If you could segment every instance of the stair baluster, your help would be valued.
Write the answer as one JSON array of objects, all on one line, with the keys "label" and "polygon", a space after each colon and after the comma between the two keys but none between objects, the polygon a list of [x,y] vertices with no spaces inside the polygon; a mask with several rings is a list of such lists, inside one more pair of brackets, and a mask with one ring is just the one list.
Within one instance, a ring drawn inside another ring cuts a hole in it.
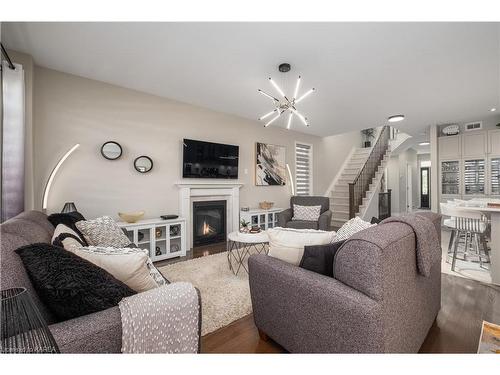
[{"label": "stair baluster", "polygon": [[374,146],[373,147],[368,158],[354,180],[348,184],[349,186],[349,218],[353,218],[358,211],[364,197],[369,188],[371,182],[374,177],[389,147],[390,133],[390,126],[384,126],[381,131]]}]

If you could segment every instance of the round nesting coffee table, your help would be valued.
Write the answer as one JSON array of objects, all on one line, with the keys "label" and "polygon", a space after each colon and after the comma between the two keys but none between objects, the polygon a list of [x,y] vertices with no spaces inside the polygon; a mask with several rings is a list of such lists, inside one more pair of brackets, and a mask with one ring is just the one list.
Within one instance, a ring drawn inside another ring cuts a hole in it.
[{"label": "round nesting coffee table", "polygon": [[248,274],[248,270],[245,261],[248,256],[255,253],[263,253],[267,254],[269,238],[266,232],[262,232],[254,234],[235,232],[228,233],[227,249],[227,253],[229,268],[236,276],[242,267]]}]

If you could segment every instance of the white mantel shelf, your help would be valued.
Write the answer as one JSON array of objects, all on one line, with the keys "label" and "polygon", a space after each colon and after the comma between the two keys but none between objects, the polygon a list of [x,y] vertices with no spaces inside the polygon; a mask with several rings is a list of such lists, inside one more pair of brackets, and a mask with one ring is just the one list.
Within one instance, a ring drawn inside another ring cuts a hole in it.
[{"label": "white mantel shelf", "polygon": [[226,207],[226,233],[228,234],[239,229],[239,213],[240,209],[239,198],[239,190],[245,184],[238,182],[224,182],[188,181],[181,181],[174,184],[179,188],[179,206],[180,216],[186,218],[187,224],[187,237],[188,249],[192,249],[193,239],[193,203],[198,201],[219,200],[224,200],[227,202]]}]

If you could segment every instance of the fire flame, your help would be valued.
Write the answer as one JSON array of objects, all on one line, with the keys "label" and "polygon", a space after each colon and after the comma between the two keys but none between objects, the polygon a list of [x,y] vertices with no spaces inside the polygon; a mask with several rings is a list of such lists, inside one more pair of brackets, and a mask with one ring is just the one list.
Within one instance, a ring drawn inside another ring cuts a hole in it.
[{"label": "fire flame", "polygon": [[204,235],[208,235],[214,233],[216,233],[215,232],[209,224],[204,221],[202,230],[203,234]]}]

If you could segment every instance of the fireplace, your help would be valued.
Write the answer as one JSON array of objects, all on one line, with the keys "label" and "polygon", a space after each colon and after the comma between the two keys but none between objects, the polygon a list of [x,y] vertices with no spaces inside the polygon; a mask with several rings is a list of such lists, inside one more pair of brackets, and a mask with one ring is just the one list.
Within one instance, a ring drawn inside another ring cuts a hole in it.
[{"label": "fireplace", "polygon": [[226,200],[218,200],[216,201],[203,201],[193,202],[193,247],[215,243],[226,241]]}]

